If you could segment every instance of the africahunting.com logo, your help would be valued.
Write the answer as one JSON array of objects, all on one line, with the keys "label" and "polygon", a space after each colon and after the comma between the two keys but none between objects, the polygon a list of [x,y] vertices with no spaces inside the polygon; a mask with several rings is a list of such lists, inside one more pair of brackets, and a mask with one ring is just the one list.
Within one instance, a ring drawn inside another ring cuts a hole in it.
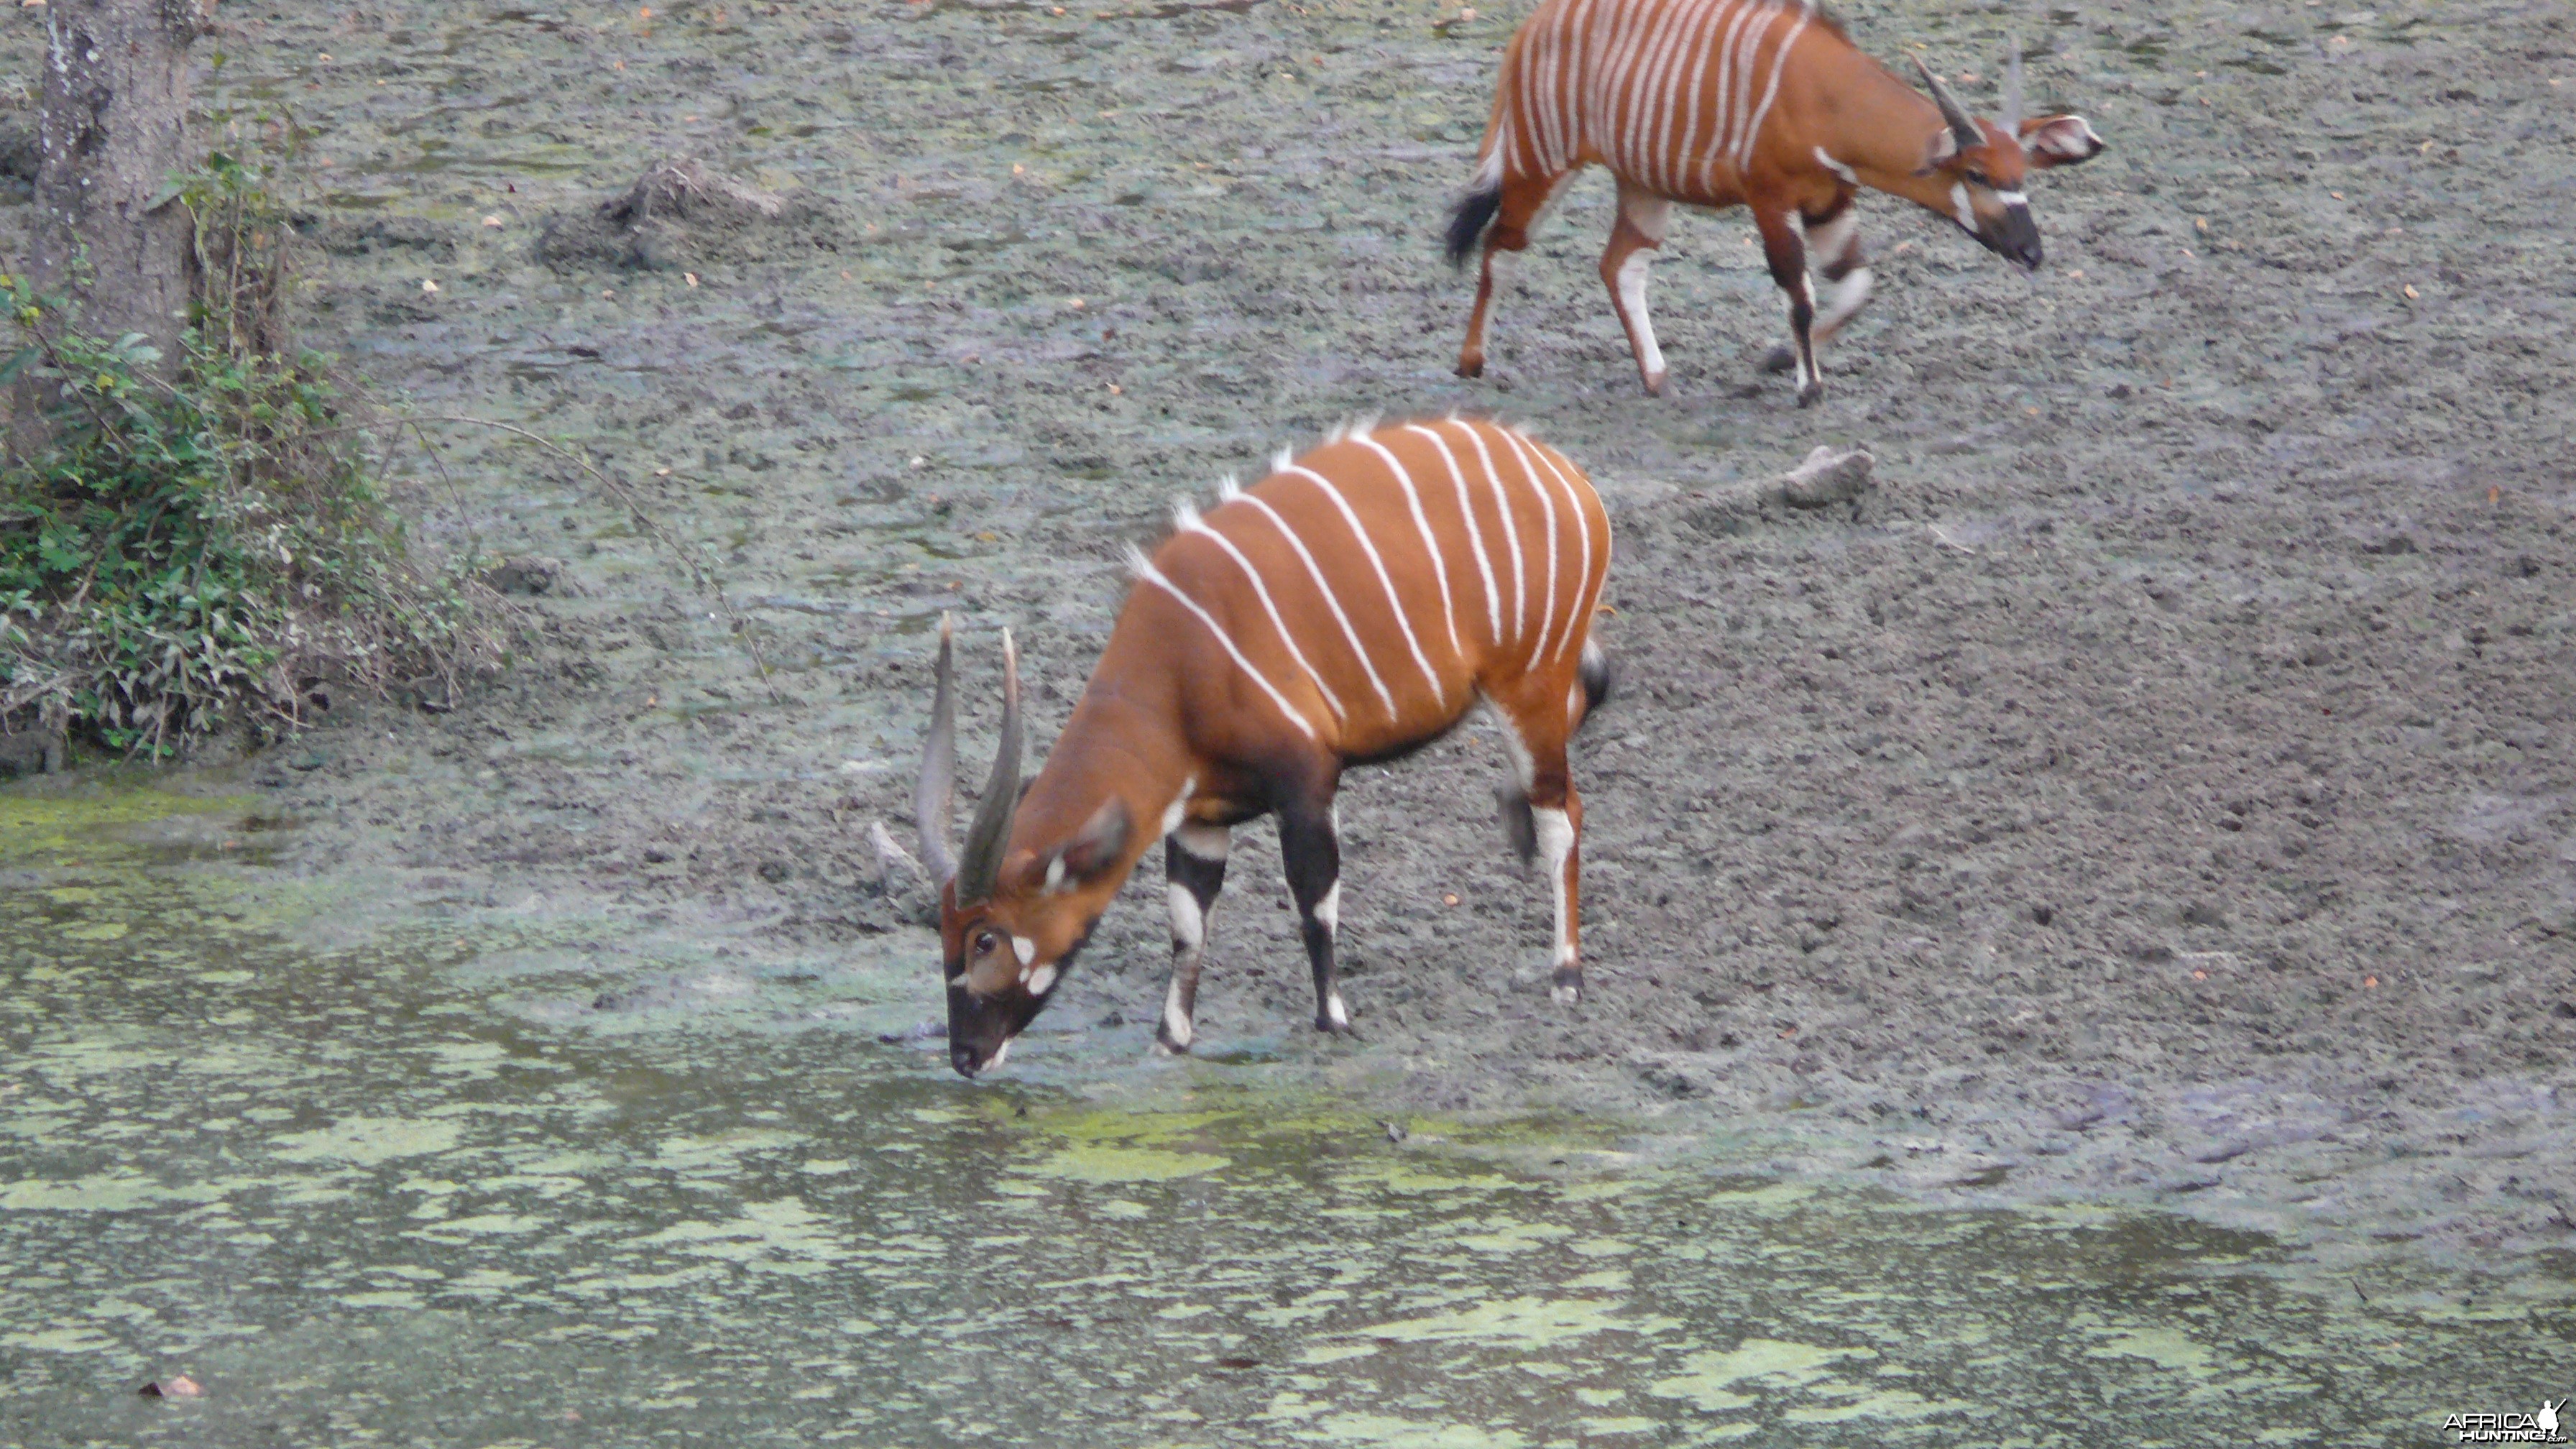
[{"label": "africahunting.com logo", "polygon": [[2536,1413],[2492,1412],[2454,1414],[2447,1417],[2442,1428],[2454,1437],[2451,1442],[2462,1444],[2528,1443],[2565,1444],[2571,1442],[2561,1428],[2560,1410],[2570,1401],[2563,1397],[2553,1402],[2545,1398]]}]

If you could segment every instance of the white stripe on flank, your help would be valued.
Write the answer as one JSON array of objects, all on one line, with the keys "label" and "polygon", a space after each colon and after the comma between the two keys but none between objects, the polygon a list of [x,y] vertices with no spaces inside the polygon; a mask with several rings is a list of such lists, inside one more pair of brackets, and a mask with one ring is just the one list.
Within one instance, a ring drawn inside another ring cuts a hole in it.
[{"label": "white stripe on flank", "polygon": [[1713,193],[1716,188],[1716,169],[1731,145],[1737,55],[1747,28],[1756,17],[1764,13],[1764,0],[1736,0],[1733,16],[1717,55],[1718,72],[1710,111],[1714,129],[1708,151],[1708,187]]},{"label": "white stripe on flank", "polygon": [[1717,0],[1698,0],[1689,32],[1675,66],[1673,90],[1667,102],[1660,148],[1666,160],[1667,191],[1678,193],[1687,187],[1692,143],[1698,126],[1700,89],[1714,30],[1727,8]]},{"label": "white stripe on flank", "polygon": [[1489,639],[1498,648],[1501,642],[1499,600],[1491,561],[1482,538],[1480,525],[1475,520],[1467,486],[1455,455],[1439,433],[1418,423],[1408,423],[1405,430],[1422,435],[1438,450],[1451,476],[1470,544],[1480,569],[1489,618]]},{"label": "white stripe on flank", "polygon": [[1739,49],[1735,52],[1729,117],[1724,144],[1731,162],[1745,132],[1745,124],[1752,104],[1753,72],[1758,63],[1762,39],[1772,29],[1778,13],[1776,0],[1749,0],[1748,8],[1755,10],[1759,18],[1748,30]]},{"label": "white stripe on flank", "polygon": [[1628,157],[1628,174],[1654,187],[1654,159],[1646,150],[1646,129],[1654,115],[1654,86],[1664,66],[1664,51],[1672,42],[1672,25],[1682,14],[1682,0],[1666,0],[1660,5],[1641,0],[1637,10],[1652,10],[1637,17],[1638,45],[1628,65],[1628,115],[1620,129],[1620,148]]},{"label": "white stripe on flank", "polygon": [[1700,67],[1708,63],[1708,46],[1727,7],[1719,0],[1690,0],[1690,20],[1682,31],[1682,43],[1672,53],[1672,68],[1664,77],[1664,105],[1661,112],[1663,129],[1656,136],[1656,150],[1664,159],[1664,175],[1669,193],[1679,193],[1690,184],[1690,149],[1678,147],[1686,121],[1697,120],[1700,107]]},{"label": "white stripe on flank", "polygon": [[1588,522],[1582,500],[1570,478],[1558,466],[1547,445],[1533,440],[1529,446],[1541,463],[1566,491],[1569,509],[1577,528],[1580,549],[1575,612],[1569,615],[1567,631],[1558,644],[1556,652],[1561,654],[1576,641],[1580,624],[1585,617],[1580,610],[1584,595],[1588,592],[1592,576]]},{"label": "white stripe on flank", "polygon": [[[1498,630],[1495,641],[1498,649],[1521,638],[1524,632],[1525,594],[1524,558],[1517,523],[1481,429],[1474,424],[1452,419],[1464,431],[1476,450],[1498,513],[1498,521],[1510,546],[1514,591],[1511,637],[1507,641]],[[1495,430],[1501,431],[1499,425],[1487,424]]]},{"label": "white stripe on flank", "polygon": [[1506,76],[1512,103],[1506,110],[1505,135],[1516,149],[1526,144],[1529,154],[1523,157],[1517,150],[1506,162],[1509,174],[1529,174],[1535,155],[1536,140],[1531,117],[1528,113],[1531,91],[1532,55],[1536,46],[1535,37],[1518,37],[1519,42],[1508,49],[1505,56]]},{"label": "white stripe on flank", "polygon": [[1433,565],[1436,586],[1439,592],[1453,655],[1463,663],[1466,657],[1456,627],[1454,600],[1450,590],[1443,552],[1433,534],[1418,493],[1407,471],[1390,451],[1370,437],[1360,437],[1355,440],[1378,454],[1394,474],[1406,498],[1412,517]]},{"label": "white stripe on flank", "polygon": [[1710,114],[1713,129],[1709,144],[1713,153],[1725,147],[1728,97],[1733,53],[1741,32],[1758,6],[1755,0],[1732,0],[1725,8],[1729,19],[1714,50],[1715,74],[1712,83]]},{"label": "white stripe on flank", "polygon": [[1777,48],[1763,95],[1739,144],[1736,159],[1739,172],[1747,168],[1762,126],[1777,95],[1782,74],[1793,46],[1813,17],[1812,0],[1802,0],[1799,16]]},{"label": "white stripe on flank", "polygon": [[1638,0],[1628,10],[1628,50],[1618,61],[1618,106],[1604,116],[1609,132],[1601,149],[1610,152],[1610,164],[1639,180],[1646,180],[1646,152],[1643,148],[1643,133],[1646,129],[1646,107],[1654,103],[1654,61],[1664,45],[1664,30],[1678,6],[1668,1]]},{"label": "white stripe on flank", "polygon": [[1139,579],[1164,591],[1203,623],[1217,639],[1238,667],[1257,684],[1289,720],[1310,740],[1318,737],[1312,724],[1294,710],[1287,699],[1250,663],[1224,629],[1206,610],[1156,570],[1140,549],[1130,545],[1129,564]]},{"label": "white stripe on flank", "polygon": [[1672,73],[1680,66],[1682,37],[1690,33],[1690,25],[1699,13],[1689,0],[1669,0],[1656,32],[1656,41],[1646,54],[1646,83],[1636,117],[1627,129],[1638,156],[1638,178],[1649,181],[1656,191],[1672,191],[1672,169],[1658,138],[1672,119]]},{"label": "white stripe on flank", "polygon": [[1529,44],[1522,53],[1523,84],[1521,91],[1532,147],[1541,172],[1552,168],[1550,161],[1551,145],[1544,99],[1545,73],[1551,42],[1544,31],[1532,31]]},{"label": "white stripe on flank", "polygon": [[1522,440],[1512,429],[1501,429],[1502,436],[1518,458],[1524,475],[1541,504],[1547,541],[1547,582],[1542,601],[1541,632],[1529,659],[1533,662],[1545,657],[1547,642],[1553,632],[1555,620],[1558,543],[1554,504]]},{"label": "white stripe on flank", "polygon": [[1294,661],[1319,692],[1337,720],[1347,720],[1347,711],[1303,653],[1280,613],[1259,572],[1229,539],[1209,526],[1185,500],[1176,512],[1176,522],[1180,532],[1204,536],[1214,541],[1241,569]]},{"label": "white stripe on flank", "polygon": [[1593,148],[1607,157],[1616,157],[1615,139],[1620,107],[1633,74],[1633,54],[1640,37],[1626,2],[1612,6],[1608,64],[1598,70],[1602,94],[1597,101],[1588,101],[1586,109],[1586,135]]},{"label": "white stripe on flank", "polygon": [[1280,532],[1303,563],[1391,719],[1396,718],[1397,710],[1391,694],[1352,626],[1335,593],[1302,540],[1284,519],[1262,499],[1230,486],[1220,494],[1227,503],[1240,501],[1262,513]]},{"label": "white stripe on flank", "polygon": [[1422,649],[1385,565],[1364,525],[1335,486],[1322,475],[1302,466],[1292,465],[1285,473],[1309,480],[1319,487],[1345,518],[1381,582],[1390,610],[1426,680],[1435,703],[1445,702],[1445,691]]},{"label": "white stripe on flank", "polygon": [[[1598,27],[1586,30],[1570,19],[1566,27],[1566,41],[1576,58],[1575,63],[1585,80],[1585,86],[1576,99],[1588,126],[1590,117],[1598,113],[1605,82],[1604,72],[1595,62],[1590,43],[1597,33]],[[1569,14],[1578,7],[1569,4]]]},{"label": "white stripe on flank", "polygon": [[1703,7],[1701,27],[1694,32],[1692,46],[1693,60],[1686,85],[1676,100],[1684,122],[1678,148],[1672,152],[1676,179],[1685,184],[1700,125],[1702,88],[1709,59],[1716,48],[1718,30],[1730,10],[1723,0],[1714,0]]},{"label": "white stripe on flank", "polygon": [[1561,96],[1563,149],[1556,165],[1570,168],[1588,140],[1597,146],[1600,138],[1589,135],[1590,119],[1598,107],[1589,92],[1577,86],[1578,77],[1599,74],[1590,61],[1589,36],[1596,31],[1616,31],[1621,0],[1577,0],[1568,8],[1557,35],[1557,53],[1562,59],[1565,72],[1562,87],[1551,91],[1551,98]]},{"label": "white stripe on flank", "polygon": [[1617,77],[1608,60],[1625,36],[1624,17],[1617,3],[1605,6],[1611,13],[1603,17],[1587,7],[1584,17],[1586,24],[1571,38],[1580,65],[1589,82],[1581,99],[1588,128],[1597,126],[1599,117],[1606,115]]},{"label": "white stripe on flank", "polygon": [[1562,108],[1557,97],[1558,84],[1563,74],[1563,34],[1571,17],[1565,12],[1560,12],[1552,35],[1542,33],[1543,45],[1532,61],[1533,86],[1531,96],[1536,109],[1541,154],[1548,171],[1560,170],[1564,163],[1564,140]]}]

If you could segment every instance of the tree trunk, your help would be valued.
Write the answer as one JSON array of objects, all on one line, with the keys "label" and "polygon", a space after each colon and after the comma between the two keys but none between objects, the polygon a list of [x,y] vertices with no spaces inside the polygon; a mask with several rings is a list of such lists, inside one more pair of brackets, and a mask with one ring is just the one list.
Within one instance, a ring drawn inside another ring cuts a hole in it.
[{"label": "tree trunk", "polygon": [[[74,312],[63,323],[107,340],[138,333],[160,350],[159,374],[174,377],[193,284],[191,223],[185,207],[163,197],[171,176],[192,161],[187,142],[190,46],[205,27],[205,0],[53,0],[44,9],[47,37],[39,125],[35,228],[28,273],[41,296],[69,298]],[[14,399],[10,442],[22,458],[42,447],[47,389],[22,383]]]}]

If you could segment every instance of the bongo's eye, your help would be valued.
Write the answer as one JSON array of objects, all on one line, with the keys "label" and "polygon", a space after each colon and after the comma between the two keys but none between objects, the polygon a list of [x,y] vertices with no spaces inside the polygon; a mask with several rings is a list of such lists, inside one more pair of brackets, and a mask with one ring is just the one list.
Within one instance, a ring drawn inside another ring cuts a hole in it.
[{"label": "bongo's eye", "polygon": [[997,936],[990,930],[979,931],[972,946],[976,955],[989,954],[998,948]]}]

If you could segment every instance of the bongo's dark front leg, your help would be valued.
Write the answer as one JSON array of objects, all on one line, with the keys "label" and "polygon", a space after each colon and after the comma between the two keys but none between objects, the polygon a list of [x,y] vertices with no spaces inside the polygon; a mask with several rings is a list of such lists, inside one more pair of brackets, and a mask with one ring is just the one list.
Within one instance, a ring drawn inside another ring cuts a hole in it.
[{"label": "bongo's dark front leg", "polygon": [[1284,872],[1300,917],[1302,935],[1312,970],[1317,1005],[1316,1026],[1319,1031],[1339,1033],[1350,1030],[1349,1014],[1338,990],[1335,954],[1339,897],[1339,854],[1337,818],[1327,789],[1317,797],[1280,807],[1279,822]]},{"label": "bongo's dark front leg", "polygon": [[1771,209],[1756,204],[1755,217],[1771,276],[1787,298],[1799,406],[1810,406],[1822,397],[1823,387],[1815,360],[1812,330],[1815,314],[1812,290],[1808,273],[1806,248],[1791,211],[1785,208]]},{"label": "bongo's dark front leg", "polygon": [[1225,875],[1231,832],[1223,826],[1181,825],[1166,838],[1166,871],[1173,954],[1172,974],[1156,1036],[1156,1051],[1169,1055],[1188,1052],[1194,1037],[1195,994],[1203,959],[1208,922]]}]

